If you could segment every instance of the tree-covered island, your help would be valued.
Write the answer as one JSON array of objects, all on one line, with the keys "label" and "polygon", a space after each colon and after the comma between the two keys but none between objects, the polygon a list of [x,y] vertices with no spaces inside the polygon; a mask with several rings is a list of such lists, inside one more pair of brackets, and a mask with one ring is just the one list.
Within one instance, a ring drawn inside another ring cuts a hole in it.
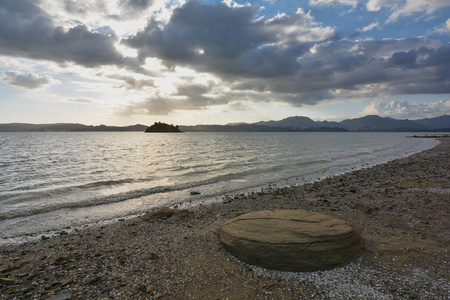
[{"label": "tree-covered island", "polygon": [[183,132],[179,130],[178,125],[174,126],[173,124],[169,125],[169,124],[159,122],[155,122],[154,124],[149,127],[145,130],[146,133],[151,132],[149,133],[168,132]]}]

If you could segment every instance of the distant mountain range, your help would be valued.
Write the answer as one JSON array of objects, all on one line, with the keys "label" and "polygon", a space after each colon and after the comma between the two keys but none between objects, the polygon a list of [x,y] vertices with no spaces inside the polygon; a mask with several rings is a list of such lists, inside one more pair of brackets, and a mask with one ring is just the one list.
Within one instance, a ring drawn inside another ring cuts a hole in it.
[{"label": "distant mountain range", "polygon": [[[400,120],[387,117],[381,117],[374,115],[370,115],[364,117],[344,120],[340,122],[320,121],[314,121],[308,117],[296,116],[277,121],[268,121],[253,123],[245,123],[221,125],[209,125],[179,126],[180,131],[228,131],[232,132],[261,131],[311,131],[315,132],[324,131],[328,132],[351,131],[392,131],[415,132],[450,132],[450,115],[445,115],[434,118],[415,120]],[[75,123],[39,124],[14,123],[0,124],[0,132],[41,131],[139,131],[144,132],[148,126],[139,124],[125,127],[100,125],[98,126],[91,126]]]},{"label": "distant mountain range", "polygon": [[399,120],[387,117],[381,117],[374,115],[370,115],[364,117],[344,120],[340,122],[320,121],[314,121],[307,117],[297,116],[288,118],[278,121],[271,121],[259,122],[251,124],[244,123],[223,125],[209,125],[179,126],[182,131],[404,131],[408,132],[413,131],[440,131],[450,132],[450,116],[446,115],[434,118],[415,120]]}]

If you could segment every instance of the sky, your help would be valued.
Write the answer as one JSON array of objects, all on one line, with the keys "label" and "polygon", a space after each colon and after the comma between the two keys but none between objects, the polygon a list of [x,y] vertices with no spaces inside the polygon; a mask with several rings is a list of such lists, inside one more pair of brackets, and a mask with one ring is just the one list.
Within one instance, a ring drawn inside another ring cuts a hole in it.
[{"label": "sky", "polygon": [[450,0],[119,0],[0,0],[0,123],[73,123],[117,125],[150,124],[158,121],[181,125],[216,124],[278,120],[292,116],[306,116],[316,120],[336,121],[373,114],[401,119],[416,119],[436,117],[450,113]]}]

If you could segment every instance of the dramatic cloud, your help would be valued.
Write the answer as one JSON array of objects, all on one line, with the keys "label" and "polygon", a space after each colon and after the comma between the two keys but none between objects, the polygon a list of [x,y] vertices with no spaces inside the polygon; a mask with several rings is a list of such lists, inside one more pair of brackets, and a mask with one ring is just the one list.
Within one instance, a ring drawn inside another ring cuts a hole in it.
[{"label": "dramatic cloud", "polygon": [[[206,0],[60,0],[1,0],[0,5],[0,48],[2,81],[17,87],[32,89],[46,86],[54,81],[52,77],[36,75],[44,73],[62,81],[71,93],[59,98],[73,102],[89,104],[90,99],[108,105],[123,116],[140,115],[180,115],[179,110],[203,110],[238,109],[243,102],[247,108],[254,104],[266,107],[297,107],[335,102],[369,101],[402,95],[450,93],[450,45],[447,38],[450,23],[441,13],[432,14],[450,5],[448,1],[402,0],[310,0],[300,4],[303,8],[293,7],[297,2],[265,0],[260,7],[241,0],[212,1]],[[326,18],[333,5],[342,6],[346,13],[330,20]],[[415,33],[418,24],[429,27]],[[384,23],[398,21],[399,28]],[[356,31],[360,32],[362,39],[350,34]],[[408,35],[410,38],[391,38]],[[416,26],[406,27],[413,22]]]},{"label": "dramatic cloud", "polygon": [[244,81],[233,88],[242,90],[249,89],[257,91],[269,91],[278,93],[295,94],[292,98],[297,105],[306,102],[311,105],[311,100],[320,100],[330,98],[372,97],[378,93],[391,94],[446,93],[450,92],[450,75],[448,71],[450,64],[448,58],[450,54],[450,47],[446,45],[435,44],[428,40],[420,38],[412,39],[395,39],[379,41],[369,40],[358,41],[342,40],[317,44],[307,53],[298,58],[299,68],[295,75],[288,78],[265,80],[261,78]]},{"label": "dramatic cloud", "polygon": [[118,64],[122,64],[123,60],[122,55],[115,50],[114,43],[118,40],[115,36],[107,35],[90,31],[86,25],[79,25],[66,30],[64,28],[54,25],[52,18],[38,6],[39,1],[33,0],[2,0],[0,3],[0,54],[16,57],[54,61],[59,63],[72,62],[88,67],[93,67],[103,65]]},{"label": "dramatic cloud", "polygon": [[41,88],[47,85],[60,82],[55,80],[50,76],[40,76],[31,72],[27,73],[23,73],[14,71],[8,71],[3,73],[2,80],[9,85],[24,89],[36,89]]},{"label": "dramatic cloud", "polygon": [[434,117],[444,115],[450,115],[450,100],[444,100],[430,103],[410,103],[406,101],[373,102],[363,110],[363,114],[370,115],[376,115],[385,116],[403,119],[418,119]]},{"label": "dramatic cloud", "polygon": [[[287,103],[295,106],[312,105],[327,99],[373,98],[379,95],[433,93],[450,93],[450,75],[447,70],[450,66],[450,46],[424,38],[369,40],[332,40],[336,33],[330,28],[317,26],[310,15],[299,9],[295,15],[279,15],[271,19],[256,18],[257,8],[249,6],[232,7],[222,4],[210,6],[202,5],[196,1],[190,1],[174,11],[168,23],[163,25],[151,19],[146,29],[121,42],[136,49],[140,60],[144,61],[148,57],[160,59],[166,66],[182,65],[194,69],[198,72],[209,72],[228,82],[233,93],[246,92],[264,93],[263,101],[275,101]],[[186,99],[179,99],[177,94],[154,98],[134,107],[141,111],[146,105],[151,111],[166,112],[178,109],[202,108],[209,105],[221,104],[237,100],[232,93],[211,99],[200,94]],[[379,23],[373,23],[363,29],[367,31],[377,27]],[[159,106],[161,102],[166,105],[164,109]]]},{"label": "dramatic cloud", "polygon": [[148,57],[156,57],[160,59],[167,65],[182,65],[191,67],[199,71],[210,72],[227,76],[252,77],[271,77],[293,75],[298,69],[297,57],[308,51],[312,42],[324,40],[334,36],[334,30],[328,27],[323,28],[315,26],[312,17],[301,10],[291,16],[283,14],[270,19],[263,18],[255,19],[259,8],[250,6],[238,7],[230,7],[224,4],[219,4],[210,6],[202,5],[196,1],[191,1],[174,10],[168,24],[162,24],[151,19],[147,27],[131,38],[123,40],[122,43],[138,50],[138,57],[142,62]]}]

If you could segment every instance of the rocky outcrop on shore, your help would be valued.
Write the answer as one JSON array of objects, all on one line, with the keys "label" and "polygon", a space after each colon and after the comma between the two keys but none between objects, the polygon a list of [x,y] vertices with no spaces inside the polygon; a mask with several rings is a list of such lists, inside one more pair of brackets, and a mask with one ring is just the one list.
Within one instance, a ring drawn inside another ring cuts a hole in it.
[{"label": "rocky outcrop on shore", "polygon": [[326,270],[345,265],[363,254],[364,243],[359,234],[343,220],[322,214],[300,210],[270,210],[244,214],[226,221],[220,230],[219,235],[221,242],[227,250],[239,259],[247,263],[270,269],[286,271],[309,271]]}]

